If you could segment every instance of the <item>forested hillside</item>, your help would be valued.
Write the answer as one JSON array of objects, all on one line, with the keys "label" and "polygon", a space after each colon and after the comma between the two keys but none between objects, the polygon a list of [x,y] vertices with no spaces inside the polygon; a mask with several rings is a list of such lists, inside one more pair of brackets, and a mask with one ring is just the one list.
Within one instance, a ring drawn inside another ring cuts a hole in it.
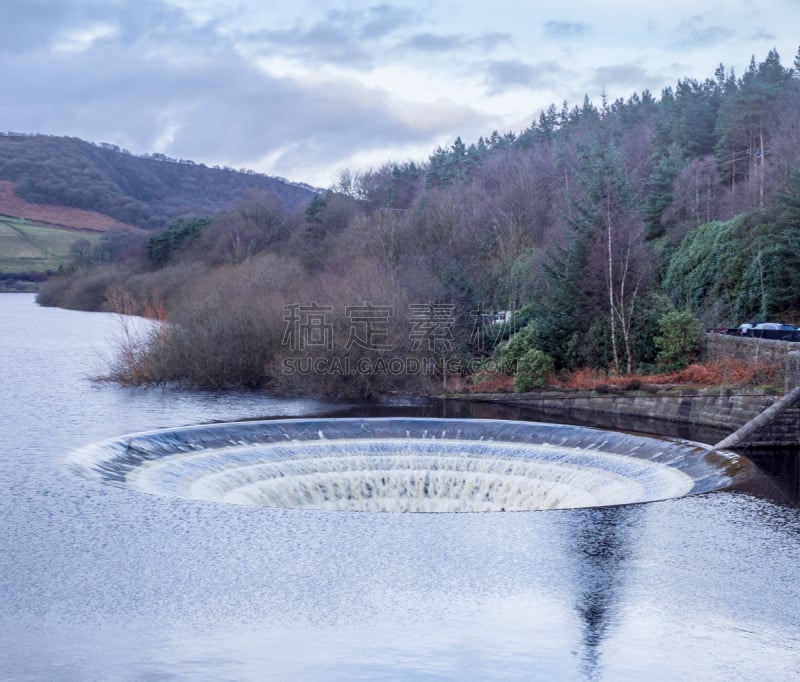
[{"label": "forested hillside", "polygon": [[[392,162],[366,172],[344,172],[337,186],[313,199],[302,216],[292,215],[267,196],[255,196],[207,222],[176,223],[137,260],[114,265],[78,264],[70,277],[52,281],[42,290],[41,302],[88,307],[121,306],[130,311],[162,308],[170,324],[131,350],[116,377],[136,382],[182,380],[209,386],[243,384],[309,392],[375,393],[404,387],[420,380],[419,373],[317,371],[290,377],[298,359],[374,362],[387,357],[456,359],[455,371],[474,373],[477,360],[510,373],[525,367],[525,375],[589,366],[616,374],[674,368],[689,361],[698,328],[767,319],[800,322],[800,58],[789,69],[774,50],[739,76],[722,66],[704,81],[686,79],[656,95],[646,91],[615,101],[585,99],[580,106],[551,106],[521,133],[501,133],[435,150],[426,163]],[[293,325],[302,311],[323,311],[324,343],[297,347]],[[511,325],[492,324],[491,310],[519,310]],[[374,343],[364,343],[364,329],[378,332]]]},{"label": "forested hillside", "polygon": [[30,203],[57,205],[99,212],[125,223],[149,229],[165,228],[173,219],[195,215],[212,215],[253,190],[274,192],[289,210],[305,205],[314,194],[313,188],[258,174],[210,167],[188,161],[169,159],[162,155],[135,156],[112,145],[96,145],[74,138],[6,133],[0,135],[0,179],[14,182],[16,195]]}]

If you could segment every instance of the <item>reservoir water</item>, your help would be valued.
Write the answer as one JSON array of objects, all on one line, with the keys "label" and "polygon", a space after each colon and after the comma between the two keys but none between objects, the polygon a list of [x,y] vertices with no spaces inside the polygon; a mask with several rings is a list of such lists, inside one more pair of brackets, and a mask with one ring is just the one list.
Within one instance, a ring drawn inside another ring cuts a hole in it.
[{"label": "reservoir water", "polygon": [[[170,389],[132,389],[93,381],[111,354],[120,323],[113,315],[38,308],[30,295],[0,294],[0,680],[489,680],[796,680],[800,674],[800,517],[795,482],[763,474],[754,485],[632,505],[508,513],[393,514],[234,504],[115,485],[75,472],[74,453],[91,444],[133,433],[216,422],[279,418],[375,417],[385,413],[421,417],[522,417],[497,408],[459,404],[399,406],[334,406],[310,400],[283,400],[252,393],[213,394]],[[792,469],[776,456],[770,468]]]}]

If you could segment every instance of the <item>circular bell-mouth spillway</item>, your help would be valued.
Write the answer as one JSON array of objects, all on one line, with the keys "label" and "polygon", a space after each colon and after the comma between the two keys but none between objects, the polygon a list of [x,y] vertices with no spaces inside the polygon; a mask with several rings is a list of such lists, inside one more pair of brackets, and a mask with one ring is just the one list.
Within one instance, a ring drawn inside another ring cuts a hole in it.
[{"label": "circular bell-mouth spillway", "polygon": [[661,500],[728,487],[749,476],[749,461],[731,452],[708,453],[708,447],[696,443],[556,424],[491,420],[382,418],[374,419],[297,419],[211,424],[136,434],[96,443],[71,454],[71,463],[82,474],[106,483],[147,493],[188,499],[278,508],[380,512],[463,512],[518,511],[606,506]]}]

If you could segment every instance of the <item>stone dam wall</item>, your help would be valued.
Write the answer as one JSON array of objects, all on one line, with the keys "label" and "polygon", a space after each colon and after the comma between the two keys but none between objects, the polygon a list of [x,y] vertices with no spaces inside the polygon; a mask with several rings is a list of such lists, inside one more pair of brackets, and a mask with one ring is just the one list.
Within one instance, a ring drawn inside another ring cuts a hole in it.
[{"label": "stone dam wall", "polygon": [[466,396],[470,399],[530,408],[536,412],[549,417],[592,420],[599,415],[608,417],[607,423],[616,428],[625,428],[630,421],[634,430],[644,420],[706,427],[722,437],[736,430],[754,418],[780,398],[775,393],[759,389],[692,389],[616,390],[606,391],[544,392],[512,394],[477,394]]},{"label": "stone dam wall", "polygon": [[719,449],[734,449],[748,451],[775,448],[796,448],[800,442],[800,386],[792,390],[779,401],[768,408],[751,421],[716,445]]},{"label": "stone dam wall", "polygon": [[713,445],[725,440],[740,430],[745,431],[732,444],[724,447],[749,453],[781,448],[797,449],[800,445],[800,388],[796,388],[785,398],[770,391],[753,389],[696,389],[624,390],[522,393],[518,394],[479,394],[468,396],[472,400],[517,407],[530,410],[535,418],[572,423],[587,423],[601,428],[658,433],[696,440]]}]

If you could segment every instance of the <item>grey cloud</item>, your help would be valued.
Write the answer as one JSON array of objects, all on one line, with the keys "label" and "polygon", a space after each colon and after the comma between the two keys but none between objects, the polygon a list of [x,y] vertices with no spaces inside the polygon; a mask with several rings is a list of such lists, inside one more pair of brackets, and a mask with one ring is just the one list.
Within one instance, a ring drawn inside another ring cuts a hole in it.
[{"label": "grey cloud", "polygon": [[465,36],[457,34],[453,34],[445,35],[426,32],[417,34],[405,41],[405,46],[421,51],[438,52],[457,50],[463,49],[468,46],[468,41]]},{"label": "grey cloud", "polygon": [[544,33],[550,37],[559,39],[566,38],[573,38],[585,35],[589,32],[591,27],[588,23],[582,22],[554,21],[548,21],[543,24]]},{"label": "grey cloud", "polygon": [[590,83],[597,89],[609,86],[613,86],[629,88],[633,91],[640,91],[646,89],[658,89],[663,80],[649,74],[644,68],[634,64],[620,64],[600,67],[594,70]]},{"label": "grey cloud", "polygon": [[0,52],[33,52],[45,50],[69,31],[80,30],[98,23],[106,23],[118,29],[117,41],[129,44],[143,39],[169,35],[175,37],[187,33],[196,34],[197,28],[193,26],[183,11],[158,0],[141,0],[137,3],[111,2],[100,0],[66,0],[55,2],[44,0],[4,0],[0,9]]},{"label": "grey cloud", "polygon": [[415,13],[408,10],[386,5],[379,5],[367,9],[359,29],[359,36],[366,38],[373,38],[384,37],[413,22],[415,18]]},{"label": "grey cloud", "polygon": [[451,52],[471,49],[476,47],[488,51],[492,51],[504,43],[510,42],[511,38],[508,34],[495,32],[488,32],[472,36],[465,34],[442,34],[426,32],[413,35],[403,42],[402,46],[408,48],[424,52]]},{"label": "grey cloud", "polygon": [[414,21],[417,17],[415,11],[386,4],[382,4],[360,9],[350,7],[343,9],[333,9],[326,12],[324,18],[317,23],[333,24],[348,30],[362,37],[371,38],[381,37],[392,33],[398,30],[403,26]]},{"label": "grey cloud", "polygon": [[687,20],[682,21],[674,31],[676,37],[675,46],[682,49],[689,47],[707,46],[723,42],[728,39],[734,36],[736,32],[731,28],[718,25],[706,25],[703,17],[696,15]]},{"label": "grey cloud", "polygon": [[245,39],[267,51],[275,47],[299,56],[314,58],[318,60],[349,64],[353,66],[370,66],[375,60],[375,41],[379,41],[394,33],[413,20],[415,16],[413,12],[385,4],[370,7],[363,10],[347,9],[331,10],[318,20],[307,24],[299,23],[290,28],[260,31],[246,35]]},{"label": "grey cloud", "polygon": [[[325,94],[319,92],[314,104],[329,111],[325,121],[308,125],[306,135],[295,135],[287,139],[276,165],[301,166],[308,163],[309,158],[330,166],[340,165],[341,161],[362,150],[401,146],[405,144],[422,144],[432,150],[436,139],[444,133],[451,134],[454,129],[463,130],[485,127],[486,120],[474,111],[465,107],[447,107],[445,112],[435,104],[421,106],[418,111],[419,119],[426,120],[422,127],[410,124],[396,113],[398,103],[388,98],[364,98],[362,93],[354,91],[333,100],[327,99]],[[308,150],[314,150],[309,157]]]},{"label": "grey cloud", "polygon": [[[751,34],[750,39],[754,41],[776,41],[776,35],[763,29],[759,29]],[[797,1],[800,2],[800,0]]]},{"label": "grey cloud", "polygon": [[[183,149],[193,149],[212,158],[220,147],[251,164],[267,154],[280,152],[277,164],[332,164],[362,150],[430,141],[443,132],[448,132],[453,121],[439,115],[435,105],[423,105],[420,125],[410,122],[403,116],[410,106],[396,101],[383,91],[345,83],[304,87],[292,81],[264,77],[247,93],[241,82],[225,97],[205,96],[190,103],[197,112],[189,112],[173,143],[175,153]],[[479,118],[477,113],[465,107],[454,112],[459,124],[473,125]],[[235,126],[220,126],[230,115],[232,109],[236,111]],[[298,150],[313,148],[313,154],[300,158]],[[224,144],[219,144],[219,134],[223,134]]]},{"label": "grey cloud", "polygon": [[505,44],[509,43],[513,40],[510,35],[506,33],[494,32],[488,32],[480,35],[473,39],[472,43],[477,46],[487,50],[493,50]]},{"label": "grey cloud", "polygon": [[29,0],[5,0],[0,7],[0,52],[14,52],[21,50],[30,51],[33,45],[49,42],[58,31],[58,27],[69,19],[69,5],[58,4],[54,7],[45,9],[42,3]]},{"label": "grey cloud", "polygon": [[513,60],[498,60],[485,63],[487,89],[490,94],[497,94],[516,87],[524,87],[528,88],[545,86],[553,83],[559,75],[563,73],[563,69],[554,61],[541,62],[537,64],[530,64]]},{"label": "grey cloud", "polygon": [[327,61],[339,63],[349,63],[353,65],[372,64],[373,57],[360,41],[356,40],[353,30],[337,22],[319,22],[308,28],[297,26],[291,29],[271,30],[262,31],[248,35],[247,40],[268,51],[272,48],[276,47],[296,56],[310,57],[321,62]]}]

